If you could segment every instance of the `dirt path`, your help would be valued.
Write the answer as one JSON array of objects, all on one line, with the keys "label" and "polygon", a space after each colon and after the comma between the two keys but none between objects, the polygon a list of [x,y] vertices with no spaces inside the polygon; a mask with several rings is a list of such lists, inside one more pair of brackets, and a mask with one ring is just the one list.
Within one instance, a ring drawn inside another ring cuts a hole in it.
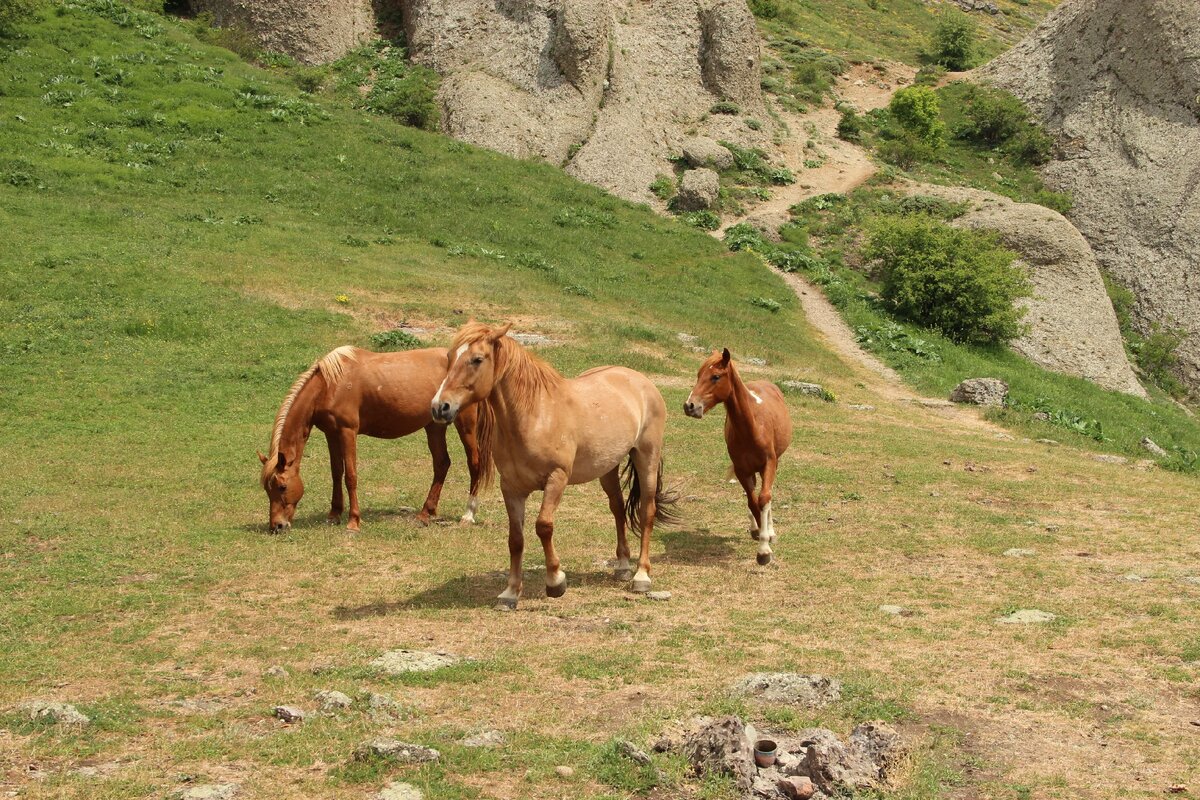
[{"label": "dirt path", "polygon": [[[827,193],[847,193],[868,180],[876,172],[876,165],[862,147],[836,138],[836,127],[841,114],[831,107],[822,107],[804,115],[782,114],[791,133],[775,156],[799,176],[795,184],[773,190],[771,198],[753,207],[747,214],[725,221],[713,235],[720,238],[728,227],[754,216],[781,225],[789,219],[788,208],[808,198]],[[865,385],[882,400],[919,406],[964,426],[1002,435],[1003,429],[985,420],[976,409],[955,405],[944,399],[923,397],[906,384],[900,375],[860,346],[852,330],[819,288],[800,275],[780,273],[796,294],[809,321],[830,349],[848,364],[857,367]],[[910,84],[916,71],[905,65],[890,65],[882,72],[869,65],[859,65],[840,78],[837,90],[840,99],[863,111],[886,106],[897,87]],[[824,156],[819,168],[805,168],[804,161]]]}]

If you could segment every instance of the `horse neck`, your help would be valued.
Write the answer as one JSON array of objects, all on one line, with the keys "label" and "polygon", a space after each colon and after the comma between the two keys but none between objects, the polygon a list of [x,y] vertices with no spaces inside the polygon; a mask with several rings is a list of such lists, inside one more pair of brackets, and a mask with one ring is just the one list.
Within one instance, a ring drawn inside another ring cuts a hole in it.
[{"label": "horse neck", "polygon": [[318,408],[320,398],[323,396],[326,383],[318,370],[309,378],[295,396],[285,418],[277,449],[289,460],[299,461],[302,457],[307,440],[311,431],[313,418]]},{"label": "horse neck", "polygon": [[729,397],[725,401],[726,413],[736,430],[753,439],[759,438],[761,433],[761,427],[757,421],[752,409],[753,399],[735,367],[731,364],[728,372],[730,380],[731,389]]},{"label": "horse neck", "polygon": [[[496,430],[509,438],[522,438],[522,422],[537,415],[530,410],[537,404],[540,411],[545,411],[545,404],[536,403],[564,379],[550,367],[526,361],[527,354],[514,352],[507,355],[512,361],[494,384],[489,400],[495,418]],[[521,374],[520,370],[540,370],[549,369],[549,380],[545,372],[541,374]],[[506,346],[516,348],[520,345],[506,343]]]}]

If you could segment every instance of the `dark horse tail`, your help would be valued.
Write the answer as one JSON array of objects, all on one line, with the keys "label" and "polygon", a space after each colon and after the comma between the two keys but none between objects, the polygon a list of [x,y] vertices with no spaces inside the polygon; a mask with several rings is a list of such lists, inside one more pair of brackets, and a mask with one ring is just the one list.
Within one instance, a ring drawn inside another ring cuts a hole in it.
[{"label": "dark horse tail", "polygon": [[[660,457],[658,468],[657,483],[655,498],[656,509],[655,522],[666,525],[677,524],[681,519],[677,507],[680,497],[679,492],[673,488],[669,489],[664,487],[663,477],[665,458]],[[622,479],[623,486],[628,490],[625,505],[626,516],[630,526],[636,530],[640,530],[642,520],[640,510],[641,488],[639,477],[634,465],[632,450],[623,470]]]}]

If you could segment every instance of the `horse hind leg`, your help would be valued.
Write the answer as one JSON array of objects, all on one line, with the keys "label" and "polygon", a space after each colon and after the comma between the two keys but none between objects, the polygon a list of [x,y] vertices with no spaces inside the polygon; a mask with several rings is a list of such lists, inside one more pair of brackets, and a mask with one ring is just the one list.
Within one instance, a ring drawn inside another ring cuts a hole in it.
[{"label": "horse hind leg", "polygon": [[737,475],[737,479],[741,485],[745,493],[751,521],[749,533],[751,539],[758,540],[762,526],[761,510],[755,495],[756,483],[756,476],[754,472]]},{"label": "horse hind leg", "polygon": [[333,525],[339,524],[344,510],[343,478],[345,469],[343,452],[340,437],[335,433],[325,433],[330,457],[330,463],[332,478],[332,493],[330,510],[327,517],[328,524]]},{"label": "horse hind leg", "polygon": [[616,559],[617,563],[614,574],[615,580],[626,581],[632,579],[633,571],[630,564],[630,552],[626,532],[626,525],[624,501],[620,484],[620,471],[618,467],[600,478],[600,484],[608,498],[610,511],[613,515],[616,528]]},{"label": "horse hind leg", "polygon": [[757,564],[765,566],[771,562],[773,553],[771,544],[776,538],[773,523],[772,496],[772,489],[777,467],[777,460],[773,458],[768,461],[762,473],[762,488],[758,497],[758,503],[761,510],[761,525],[758,550],[756,554]]},{"label": "horse hind leg", "polygon": [[631,505],[636,500],[637,513],[636,520],[640,523],[641,533],[641,542],[637,569],[632,582],[632,591],[639,593],[649,592],[652,584],[650,576],[650,541],[657,511],[658,471],[661,460],[661,449],[656,449],[650,453],[635,449],[632,454],[634,474],[630,500]]}]

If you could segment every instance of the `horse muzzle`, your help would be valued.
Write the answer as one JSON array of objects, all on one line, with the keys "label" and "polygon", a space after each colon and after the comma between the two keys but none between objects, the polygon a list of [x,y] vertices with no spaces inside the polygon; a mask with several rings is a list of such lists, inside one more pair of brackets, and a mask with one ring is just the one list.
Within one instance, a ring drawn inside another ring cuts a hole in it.
[{"label": "horse muzzle", "polygon": [[445,401],[438,401],[431,404],[431,414],[433,421],[443,424],[448,424],[453,422],[460,409],[458,404]]},{"label": "horse muzzle", "polygon": [[275,521],[275,522],[271,522],[269,528],[272,533],[281,533],[291,529],[291,521]]},{"label": "horse muzzle", "polygon": [[686,415],[698,419],[702,419],[704,412],[703,404],[694,402],[690,399],[685,402],[683,407]]}]

